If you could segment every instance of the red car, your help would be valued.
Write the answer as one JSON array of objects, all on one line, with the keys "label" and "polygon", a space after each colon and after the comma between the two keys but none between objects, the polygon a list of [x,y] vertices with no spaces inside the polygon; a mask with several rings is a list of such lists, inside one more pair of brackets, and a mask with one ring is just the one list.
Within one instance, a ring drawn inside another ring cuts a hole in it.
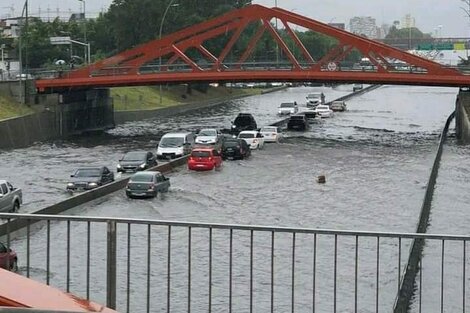
[{"label": "red car", "polygon": [[14,271],[16,272],[18,268],[17,261],[17,257],[16,252],[11,249],[8,249],[5,245],[0,242],[0,268],[6,269],[9,270]]},{"label": "red car", "polygon": [[222,159],[221,155],[219,151],[213,148],[194,148],[188,160],[188,169],[193,170],[211,170],[215,168],[219,168],[222,164]]}]

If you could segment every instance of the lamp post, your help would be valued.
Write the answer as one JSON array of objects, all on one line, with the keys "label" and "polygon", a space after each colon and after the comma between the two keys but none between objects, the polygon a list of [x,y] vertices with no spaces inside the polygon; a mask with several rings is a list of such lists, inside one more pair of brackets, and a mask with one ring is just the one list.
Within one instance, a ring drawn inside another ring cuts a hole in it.
[{"label": "lamp post", "polygon": [[[159,41],[160,39],[161,41],[164,22],[164,21],[168,12],[171,7],[176,7],[180,5],[178,3],[174,3],[175,0],[171,0],[165,10],[161,21],[159,33]],[[161,73],[162,69],[162,58],[160,54],[159,61],[159,70]],[[160,97],[160,105],[162,102],[162,85],[160,82],[160,91],[159,89]]]},{"label": "lamp post", "polygon": [[[86,1],[84,0],[77,0],[82,3],[83,3],[83,11],[84,35],[84,42],[87,43],[87,28],[86,11]],[[87,61],[88,65],[90,62],[89,48],[88,46],[88,55],[87,53],[85,59],[89,61]]]},{"label": "lamp post", "polygon": [[19,90],[20,88],[19,93],[20,103],[23,104],[25,103],[25,93],[23,89],[23,82],[22,84],[23,76],[23,64],[22,60],[23,56],[22,51],[23,47],[22,36],[23,38],[23,33],[21,25],[24,14],[26,13],[26,28],[27,30],[28,12],[28,0],[25,0],[25,1],[22,12],[20,25],[19,44]]}]

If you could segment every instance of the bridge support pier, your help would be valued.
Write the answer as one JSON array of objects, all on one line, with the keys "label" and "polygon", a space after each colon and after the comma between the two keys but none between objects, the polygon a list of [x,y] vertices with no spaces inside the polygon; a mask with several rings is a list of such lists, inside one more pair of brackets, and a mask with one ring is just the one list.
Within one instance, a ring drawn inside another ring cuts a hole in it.
[{"label": "bridge support pier", "polygon": [[470,89],[465,89],[461,88],[459,92],[456,102],[455,119],[456,117],[456,134],[457,138],[461,144],[470,144]]},{"label": "bridge support pier", "polygon": [[64,137],[72,135],[79,135],[87,132],[102,131],[108,129],[114,128],[114,111],[113,104],[109,89],[104,88],[102,89],[91,89],[67,92],[59,94],[59,103],[56,112],[56,124],[59,131],[60,137]]}]

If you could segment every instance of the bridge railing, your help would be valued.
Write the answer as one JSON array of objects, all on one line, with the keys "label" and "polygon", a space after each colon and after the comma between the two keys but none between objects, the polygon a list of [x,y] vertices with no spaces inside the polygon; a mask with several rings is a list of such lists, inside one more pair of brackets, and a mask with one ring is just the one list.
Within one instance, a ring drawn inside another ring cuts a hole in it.
[{"label": "bridge railing", "polygon": [[[391,312],[398,289],[412,239],[426,239],[425,253],[415,286],[416,297],[412,312],[464,312],[469,310],[467,284],[467,261],[466,249],[470,236],[457,236],[330,230],[180,222],[94,217],[0,214],[7,223],[2,225],[3,241],[17,252],[21,274],[117,309],[121,312],[179,312],[183,311],[274,312],[314,311],[319,312]],[[9,223],[23,223],[25,229],[11,233]]]}]

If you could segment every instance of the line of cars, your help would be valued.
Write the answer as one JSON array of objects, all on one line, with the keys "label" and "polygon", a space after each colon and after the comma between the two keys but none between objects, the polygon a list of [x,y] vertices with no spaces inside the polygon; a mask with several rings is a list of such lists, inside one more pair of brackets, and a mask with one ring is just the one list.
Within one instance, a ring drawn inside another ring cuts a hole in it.
[{"label": "line of cars", "polygon": [[[0,180],[0,212],[17,213],[22,203],[22,190],[13,186],[11,183],[5,180]],[[1,242],[0,243],[0,268],[16,272],[18,269],[18,260],[16,252]]]},{"label": "line of cars", "polygon": [[290,130],[297,130],[301,131],[306,130],[309,126],[309,120],[313,119],[317,117],[322,118],[328,118],[333,116],[336,111],[346,111],[346,103],[343,101],[334,101],[329,104],[325,103],[325,95],[321,92],[308,94],[306,97],[306,103],[305,105],[306,109],[300,112],[297,102],[287,102],[281,103],[278,109],[278,115],[290,115],[289,119],[287,123],[287,128]]}]

